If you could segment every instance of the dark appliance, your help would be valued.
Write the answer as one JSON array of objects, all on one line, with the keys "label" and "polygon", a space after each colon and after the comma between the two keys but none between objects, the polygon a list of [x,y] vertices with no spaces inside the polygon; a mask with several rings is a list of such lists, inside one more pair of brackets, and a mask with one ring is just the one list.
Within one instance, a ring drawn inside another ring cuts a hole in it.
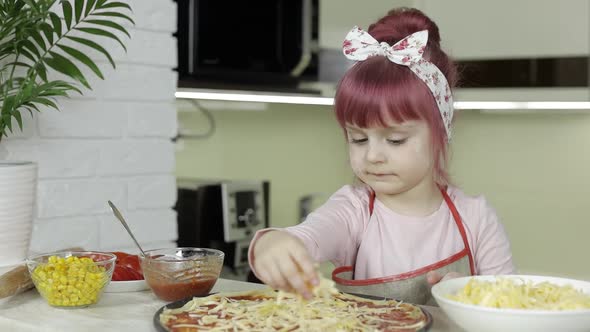
[{"label": "dark appliance", "polygon": [[318,38],[318,0],[262,0],[229,2],[216,0],[177,0],[178,24],[177,30],[179,87],[240,89],[241,88],[255,89],[258,85],[261,89],[278,88],[295,88],[299,80],[304,76],[315,79],[317,75],[317,52],[313,52],[312,45]]},{"label": "dark appliance", "polygon": [[178,226],[178,246],[204,247],[222,250],[225,254],[224,266],[234,274],[244,276],[249,273],[248,260],[247,255],[250,241],[256,231],[268,227],[269,223],[269,195],[270,185],[268,181],[220,181],[179,179],[178,184],[178,196],[176,206]]}]

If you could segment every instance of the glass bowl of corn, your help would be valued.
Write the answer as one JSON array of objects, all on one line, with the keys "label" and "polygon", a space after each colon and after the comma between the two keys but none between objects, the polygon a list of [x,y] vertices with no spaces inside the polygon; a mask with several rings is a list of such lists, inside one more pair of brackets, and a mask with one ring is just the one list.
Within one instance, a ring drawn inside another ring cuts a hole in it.
[{"label": "glass bowl of corn", "polygon": [[94,251],[64,251],[38,255],[27,259],[27,265],[33,282],[36,288],[49,305],[56,307],[73,308],[87,307],[98,302],[106,285],[110,282],[117,258],[114,254]]}]

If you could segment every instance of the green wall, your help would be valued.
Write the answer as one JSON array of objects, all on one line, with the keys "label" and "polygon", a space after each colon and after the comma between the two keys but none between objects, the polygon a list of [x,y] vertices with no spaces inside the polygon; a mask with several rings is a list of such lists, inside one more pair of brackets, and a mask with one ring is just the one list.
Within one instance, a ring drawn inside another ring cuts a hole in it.
[{"label": "green wall", "polygon": [[484,193],[496,209],[504,223],[512,243],[515,261],[521,273],[535,273],[574,277],[590,280],[590,123],[590,114],[546,113],[514,114],[484,114],[466,111],[457,118],[451,171],[458,185],[470,194]]},{"label": "green wall", "polygon": [[[347,166],[347,152],[343,135],[333,116],[329,107],[269,104],[265,111],[229,110],[211,112],[216,122],[216,131],[210,139],[191,139],[181,140],[177,147],[177,176],[182,177],[225,179],[259,179],[270,180],[271,188],[271,221],[274,226],[286,226],[294,224],[298,221],[298,202],[301,196],[318,192],[333,193],[353,177]],[[207,129],[207,119],[197,111],[191,112],[179,112],[179,124],[183,131],[202,132]],[[186,110],[188,106],[180,104],[182,110]]]},{"label": "green wall", "polygon": [[[519,114],[486,114],[474,111],[464,111],[457,115],[452,148],[451,172],[456,184],[471,194],[483,193],[496,209],[506,227],[512,243],[515,261],[521,273],[536,273],[590,279],[590,208],[590,114],[554,114],[541,113]],[[331,193],[353,179],[348,166],[344,139],[329,107],[315,106],[269,104],[261,111],[231,110],[233,104],[227,104],[228,110],[212,111],[217,127],[215,134],[207,139],[188,139],[179,141],[177,148],[177,173],[178,177],[241,179],[267,179],[271,181],[271,223],[280,227],[298,223],[298,199],[303,195],[319,192]],[[206,118],[188,103],[179,101],[179,124],[183,131],[201,132],[206,130]]]}]

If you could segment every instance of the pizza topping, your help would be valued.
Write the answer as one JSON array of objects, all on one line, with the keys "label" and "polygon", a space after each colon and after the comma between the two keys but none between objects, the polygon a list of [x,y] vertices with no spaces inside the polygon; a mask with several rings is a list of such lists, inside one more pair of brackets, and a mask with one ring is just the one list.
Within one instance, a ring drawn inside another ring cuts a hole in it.
[{"label": "pizza topping", "polygon": [[144,278],[139,261],[139,257],[137,255],[133,255],[123,252],[110,252],[117,257],[116,262],[115,268],[112,277],[112,281],[120,281],[143,280]]},{"label": "pizza topping", "polygon": [[469,280],[467,284],[455,294],[448,295],[448,298],[464,303],[489,307],[498,308],[554,310],[571,310],[590,309],[590,295],[569,285],[560,286],[549,282],[545,282],[533,283],[532,281],[504,278],[497,278],[493,281],[481,281],[474,279]]},{"label": "pizza topping", "polygon": [[[266,331],[270,330],[289,331],[319,331],[323,332],[336,331],[413,331],[424,326],[426,322],[426,316],[419,307],[391,300],[383,301],[374,301],[337,292],[331,280],[322,279],[319,286],[313,289],[314,298],[308,301],[295,294],[272,290],[256,291],[232,295],[215,294],[204,298],[194,298],[179,309],[165,309],[160,317],[161,322],[172,331],[252,331]],[[179,317],[188,317],[192,319],[190,323]],[[188,316],[181,316],[184,312]]]}]

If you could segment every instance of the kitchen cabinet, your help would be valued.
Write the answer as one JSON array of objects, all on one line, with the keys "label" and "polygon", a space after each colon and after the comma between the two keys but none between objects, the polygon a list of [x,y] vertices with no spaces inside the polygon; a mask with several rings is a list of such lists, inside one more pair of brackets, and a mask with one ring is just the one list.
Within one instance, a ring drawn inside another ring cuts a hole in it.
[{"label": "kitchen cabinet", "polygon": [[588,87],[590,44],[590,0],[574,0],[559,2],[551,0],[409,0],[387,1],[320,0],[319,57],[319,80],[321,84],[313,83],[307,85],[323,87],[323,95],[333,95],[334,84],[352,63],[341,55],[341,43],[346,33],[355,25],[366,28],[393,8],[403,6],[414,7],[423,11],[437,23],[441,32],[442,46],[452,58],[460,63],[461,80],[462,86],[456,90],[456,101],[589,101]]},{"label": "kitchen cabinet", "polygon": [[444,1],[434,0],[415,0],[415,7],[421,9],[437,23],[442,33],[443,45],[457,60],[471,59],[543,58],[548,57],[589,56],[589,24],[590,0],[571,0],[559,2],[552,0],[448,0]]},{"label": "kitchen cabinet", "polygon": [[495,59],[541,57],[555,57],[588,55],[590,47],[589,22],[590,0],[571,0],[560,2],[552,0],[444,0],[406,0],[388,1],[380,0],[364,1],[342,0],[320,0],[319,41],[320,49],[340,49],[345,34],[355,25],[365,28],[393,8],[403,6],[415,7],[423,11],[437,23],[440,29],[444,47],[458,60],[469,59]]}]

